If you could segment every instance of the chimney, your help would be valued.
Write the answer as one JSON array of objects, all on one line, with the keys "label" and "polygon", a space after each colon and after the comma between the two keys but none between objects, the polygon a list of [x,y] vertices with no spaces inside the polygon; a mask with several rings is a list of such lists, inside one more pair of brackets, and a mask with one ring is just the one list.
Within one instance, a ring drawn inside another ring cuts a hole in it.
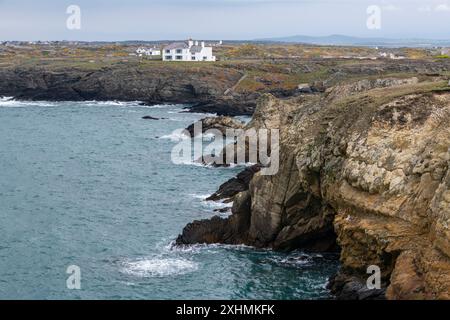
[{"label": "chimney", "polygon": [[189,39],[188,42],[189,47],[192,47],[194,43],[195,42],[191,39]]},{"label": "chimney", "polygon": [[205,45],[205,42],[203,41],[202,40],[201,45],[204,49]]},{"label": "chimney", "polygon": [[199,44],[199,42],[197,41],[195,41],[195,45],[198,46]]}]

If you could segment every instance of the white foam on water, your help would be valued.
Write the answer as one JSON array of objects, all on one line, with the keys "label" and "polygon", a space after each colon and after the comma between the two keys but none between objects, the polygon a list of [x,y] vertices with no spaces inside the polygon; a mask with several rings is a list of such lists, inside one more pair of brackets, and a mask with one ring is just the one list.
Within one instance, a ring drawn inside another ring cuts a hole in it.
[{"label": "white foam on water", "polygon": [[117,100],[109,101],[101,101],[91,100],[89,101],[79,101],[75,102],[84,106],[115,106],[136,107],[146,107],[141,105],[142,101],[115,101]]},{"label": "white foam on water", "polygon": [[203,201],[205,201],[207,197],[208,198],[211,195],[207,194],[188,194],[191,196],[197,199],[199,199]]},{"label": "white foam on water", "polygon": [[218,201],[204,201],[205,206],[212,209],[219,209],[230,208],[234,205],[233,204],[232,202],[227,203]]},{"label": "white foam on water", "polygon": [[198,270],[198,264],[192,261],[186,259],[180,258],[153,258],[151,259],[145,259],[134,261],[125,262],[124,266],[122,271],[127,274],[140,277],[164,277],[184,274]]},{"label": "white foam on water", "polygon": [[[171,110],[174,108],[179,108],[183,107],[183,105],[165,104],[148,105],[144,105],[140,104],[139,107],[151,109],[167,109]],[[167,112],[170,113],[177,113],[175,112]]]},{"label": "white foam on water", "polygon": [[36,106],[41,107],[52,107],[57,105],[58,104],[54,102],[44,101],[22,101],[14,99],[14,97],[0,97],[0,107],[5,107],[12,108],[16,107],[17,108],[21,108],[33,106],[36,107]]},{"label": "white foam on water", "polygon": [[[249,250],[254,251],[256,248],[242,244],[237,245],[221,244],[202,244],[180,245],[176,245],[174,240],[164,246],[164,250],[168,252],[177,252],[183,254],[183,253],[196,254],[202,253],[206,251],[208,253],[220,253],[223,249],[240,251],[242,250],[246,251]],[[260,249],[260,251],[269,251],[269,249]]]},{"label": "white foam on water", "polygon": [[188,135],[184,133],[184,129],[178,129],[180,130],[176,130],[170,134],[161,136],[160,139],[168,139],[172,141],[173,142],[178,142],[184,140],[186,140],[192,138]]},{"label": "white foam on water", "polygon": [[201,200],[202,205],[208,208],[209,209],[219,209],[230,208],[234,205],[233,204],[232,202],[227,203],[220,201],[206,201],[206,199],[211,195],[197,194],[188,194],[191,196],[197,199]]}]

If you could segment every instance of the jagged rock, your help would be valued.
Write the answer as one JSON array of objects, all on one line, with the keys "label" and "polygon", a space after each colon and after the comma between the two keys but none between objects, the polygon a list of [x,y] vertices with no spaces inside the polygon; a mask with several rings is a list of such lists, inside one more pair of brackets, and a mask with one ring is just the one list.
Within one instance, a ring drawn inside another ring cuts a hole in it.
[{"label": "jagged rock", "polygon": [[249,189],[249,184],[255,173],[259,171],[260,167],[258,165],[254,165],[246,168],[235,177],[230,179],[219,187],[218,191],[217,191],[206,199],[208,201],[217,201],[221,200],[230,201],[237,194],[241,192],[245,191]]},{"label": "jagged rock", "polygon": [[[208,130],[213,129],[219,130],[225,136],[227,129],[244,129],[244,123],[233,118],[225,116],[219,116],[217,117],[207,117],[200,120],[202,127],[202,133],[204,133]],[[192,138],[194,135],[194,128],[195,124],[190,124],[186,129],[190,134]]]},{"label": "jagged rock", "polygon": [[366,283],[359,278],[351,276],[340,274],[332,278],[327,286],[330,290],[332,294],[337,294],[337,300],[385,300],[386,288],[374,289],[369,289]]},{"label": "jagged rock", "polygon": [[204,101],[195,104],[187,108],[189,112],[197,112],[210,113],[215,114],[219,116],[231,116],[248,115],[252,115],[254,110],[256,106],[255,99],[255,95],[250,98],[241,96],[236,98],[234,97],[230,98],[226,98],[220,97],[209,100]]},{"label": "jagged rock", "polygon": [[298,92],[303,93],[313,93],[313,88],[307,83],[303,83],[305,84],[299,84],[297,87]]},{"label": "jagged rock", "polygon": [[186,226],[176,240],[176,245],[184,245],[197,243],[204,244],[222,243],[227,244],[238,244],[246,242],[247,234],[250,222],[250,195],[248,191],[244,191],[235,196],[232,209],[233,214],[229,217],[224,219],[217,216],[210,219],[192,222]]}]

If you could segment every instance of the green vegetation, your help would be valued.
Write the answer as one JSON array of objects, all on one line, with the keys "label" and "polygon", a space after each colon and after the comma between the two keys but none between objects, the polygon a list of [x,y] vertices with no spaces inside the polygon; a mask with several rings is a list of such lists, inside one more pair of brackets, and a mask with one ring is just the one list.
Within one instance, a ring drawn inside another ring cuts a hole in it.
[{"label": "green vegetation", "polygon": [[[222,46],[214,47],[214,53],[220,60],[216,62],[164,62],[160,59],[140,57],[133,54],[138,46],[109,44],[103,45],[29,45],[20,47],[6,46],[0,46],[0,68],[10,68],[18,65],[33,68],[44,68],[48,70],[61,71],[69,69],[74,69],[82,71],[95,71],[104,68],[133,68],[140,72],[149,72],[154,74],[176,72],[201,72],[212,76],[216,79],[223,79],[243,75],[247,76],[234,88],[238,92],[270,92],[276,90],[291,90],[297,88],[299,84],[327,81],[327,85],[377,78],[381,75],[375,73],[369,74],[363,71],[351,72],[343,74],[336,73],[336,68],[341,66],[357,70],[363,65],[380,63],[363,57],[375,57],[380,53],[373,48],[359,47],[320,46],[291,44],[262,44],[248,43],[246,44],[227,44]],[[417,59],[433,61],[437,58],[448,60],[449,56],[436,56],[426,50],[420,49],[404,48],[397,52],[412,59]],[[427,75],[419,75],[411,72],[393,73],[384,72],[382,77],[406,78],[414,76],[418,77],[421,82],[427,80]]]}]

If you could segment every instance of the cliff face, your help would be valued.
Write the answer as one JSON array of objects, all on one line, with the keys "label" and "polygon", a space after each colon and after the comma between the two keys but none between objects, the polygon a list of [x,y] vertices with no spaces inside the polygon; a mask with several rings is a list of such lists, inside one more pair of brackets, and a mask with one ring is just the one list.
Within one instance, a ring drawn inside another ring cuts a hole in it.
[{"label": "cliff face", "polygon": [[156,65],[150,70],[141,69],[136,63],[128,65],[118,65],[90,70],[86,68],[47,68],[43,66],[21,66],[0,69],[0,95],[13,96],[19,99],[50,100],[118,100],[126,101],[137,100],[152,102],[198,102],[200,98],[206,99],[222,95],[225,90],[233,85],[241,76],[237,71],[220,69],[220,77],[216,75],[219,71],[214,68],[193,70],[186,68],[179,68],[175,70],[172,66]]},{"label": "cliff face", "polygon": [[18,99],[68,101],[100,100],[141,101],[149,104],[166,103],[185,103],[198,104],[199,111],[211,112],[228,115],[252,114],[255,106],[255,97],[244,95],[224,97],[224,93],[236,84],[243,74],[237,70],[221,68],[211,66],[200,68],[171,65],[156,64],[149,68],[143,68],[136,64],[129,63],[128,65],[116,65],[92,69],[87,68],[51,67],[37,65],[29,66],[22,65],[14,67],[0,68],[0,96],[13,96]]},{"label": "cliff face", "polygon": [[[338,297],[359,298],[381,295],[391,299],[450,299],[450,233],[448,225],[450,218],[450,169],[450,89],[446,82],[420,82],[415,78],[356,82],[331,88],[323,94],[302,96],[282,102],[267,94],[260,100],[250,127],[280,128],[280,170],[275,176],[264,176],[257,172],[249,184],[249,190],[236,195],[232,216],[226,220],[217,218],[188,225],[178,239],[177,243],[207,242],[242,243],[279,250],[306,249],[318,251],[335,250],[336,244],[340,247],[342,268],[330,285],[332,290]],[[382,290],[368,293],[366,288],[367,268],[371,265],[379,265],[382,276]]]},{"label": "cliff face", "polygon": [[[51,59],[39,59],[35,57],[31,60],[17,58],[11,61],[5,58],[0,59],[0,96],[12,96],[18,99],[67,101],[100,100],[142,101],[149,104],[166,103],[183,103],[192,104],[191,111],[214,113],[221,115],[252,115],[255,109],[256,101],[261,94],[270,93],[279,98],[286,98],[306,92],[313,93],[321,92],[344,80],[376,77],[390,74],[415,75],[419,77],[426,77],[445,74],[449,67],[449,61],[408,60],[402,61],[336,61],[329,59],[298,59],[274,61],[260,60],[252,62],[180,63],[165,63],[158,61],[135,61],[119,60],[107,61],[100,57],[90,60],[76,56],[71,58]],[[373,80],[360,81],[358,91],[374,85]],[[389,80],[380,80],[379,86],[389,86]],[[298,85],[304,82],[309,84],[299,90]]]}]

